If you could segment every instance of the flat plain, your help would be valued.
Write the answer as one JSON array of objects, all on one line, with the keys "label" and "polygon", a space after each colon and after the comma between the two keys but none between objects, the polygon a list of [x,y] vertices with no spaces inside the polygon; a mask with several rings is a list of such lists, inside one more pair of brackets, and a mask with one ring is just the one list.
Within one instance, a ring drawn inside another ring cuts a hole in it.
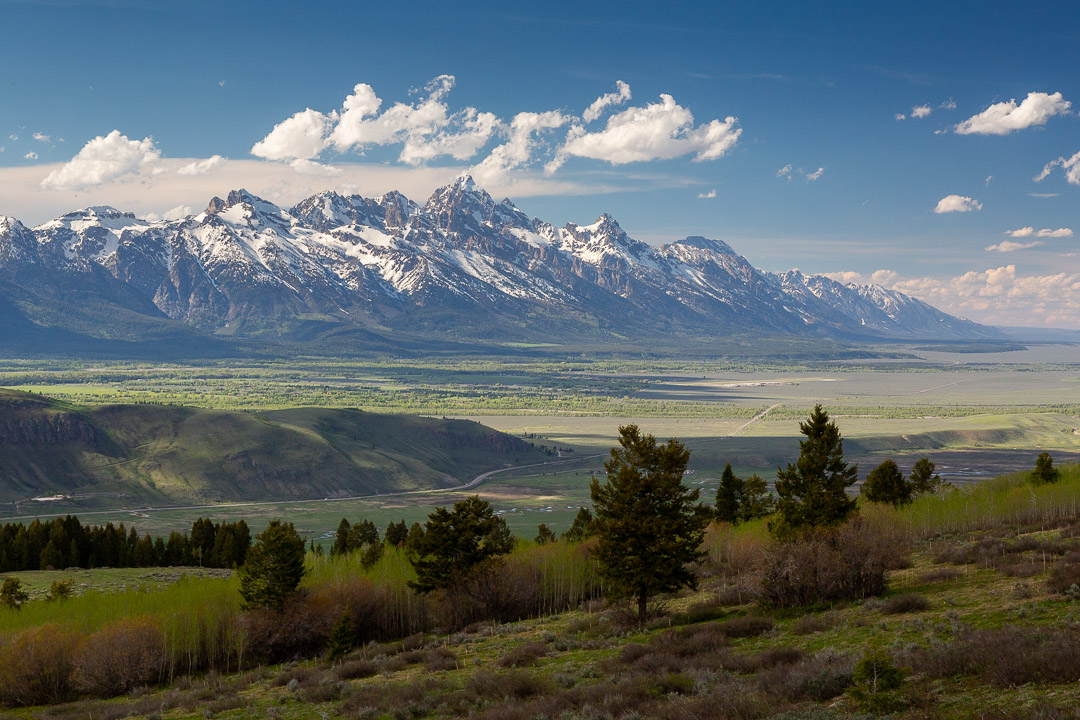
[{"label": "flat plain", "polygon": [[[621,425],[635,424],[661,438],[678,437],[692,450],[689,481],[711,500],[719,474],[729,461],[739,474],[757,473],[767,479],[798,454],[799,422],[817,402],[823,404],[842,429],[847,457],[859,463],[861,477],[888,456],[907,469],[918,457],[929,456],[950,482],[963,482],[1031,467],[1039,451],[1048,450],[1062,463],[1080,460],[1080,346],[1047,344],[1006,352],[950,352],[947,346],[878,348],[871,359],[802,361],[786,365],[750,359],[686,360],[618,357],[545,348],[482,358],[377,359],[303,358],[163,364],[12,359],[0,361],[0,386],[40,393],[81,406],[127,403],[150,403],[250,411],[305,407],[358,408],[365,411],[470,419],[546,447],[553,464],[501,471],[473,490],[494,504],[516,533],[530,538],[541,521],[558,531],[566,529],[580,506],[588,504],[590,479],[603,471],[603,460]],[[323,498],[278,504],[136,509],[106,502],[77,501],[19,506],[19,517],[73,512],[94,522],[124,522],[155,534],[188,527],[195,517],[246,518],[256,530],[273,517],[288,517],[309,537],[324,541],[342,516],[371,519],[381,527],[394,520],[420,521],[436,506],[450,504],[466,493],[440,492],[329,501]]]}]

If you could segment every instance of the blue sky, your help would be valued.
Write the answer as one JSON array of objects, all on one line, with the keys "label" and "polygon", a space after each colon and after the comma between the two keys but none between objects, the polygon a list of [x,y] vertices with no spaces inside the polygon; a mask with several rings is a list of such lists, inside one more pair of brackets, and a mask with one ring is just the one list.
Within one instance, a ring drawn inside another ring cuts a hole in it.
[{"label": "blue sky", "polygon": [[240,185],[282,204],[328,188],[374,195],[396,188],[421,202],[432,189],[464,171],[531,214],[556,222],[591,222],[602,210],[612,213],[632,236],[656,243],[696,233],[724,239],[761,268],[823,272],[848,281],[874,280],[916,295],[946,310],[987,322],[1080,328],[1080,87],[1080,15],[1072,3],[901,3],[665,3],[639,9],[628,3],[300,3],[0,1],[0,90],[0,212],[33,224],[86,204],[109,204],[146,215],[173,216]]}]

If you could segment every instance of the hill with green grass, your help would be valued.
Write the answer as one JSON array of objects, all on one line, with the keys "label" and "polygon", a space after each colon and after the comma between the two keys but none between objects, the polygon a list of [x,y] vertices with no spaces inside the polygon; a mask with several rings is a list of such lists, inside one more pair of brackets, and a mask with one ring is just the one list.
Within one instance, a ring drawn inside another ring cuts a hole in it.
[{"label": "hill with green grass", "polygon": [[29,393],[0,390],[0,501],[15,502],[42,495],[86,495],[152,503],[281,500],[344,497],[457,486],[482,473],[505,466],[541,462],[547,457],[527,442],[470,421],[368,413],[356,410],[305,408],[267,412],[235,412],[149,404],[83,408]]}]

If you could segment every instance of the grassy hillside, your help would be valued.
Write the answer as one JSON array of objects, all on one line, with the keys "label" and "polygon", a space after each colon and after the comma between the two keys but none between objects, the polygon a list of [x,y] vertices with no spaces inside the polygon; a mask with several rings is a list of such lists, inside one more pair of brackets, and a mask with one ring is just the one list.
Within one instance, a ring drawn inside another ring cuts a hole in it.
[{"label": "grassy hillside", "polygon": [[[901,540],[907,560],[888,572],[888,589],[878,597],[783,609],[767,605],[757,592],[772,544],[761,523],[710,528],[699,589],[667,599],[661,613],[645,627],[628,624],[620,610],[598,602],[586,545],[521,543],[499,573],[501,592],[487,585],[483,599],[465,593],[448,599],[481,602],[498,615],[521,593],[537,593],[542,603],[511,623],[492,618],[453,627],[447,598],[422,598],[405,588],[412,574],[404,553],[390,547],[376,566],[363,568],[358,557],[309,557],[305,595],[279,619],[256,613],[238,625],[236,579],[183,580],[155,592],[133,587],[116,593],[114,570],[86,572],[78,597],[60,603],[35,600],[20,611],[0,609],[0,689],[46,695],[54,690],[33,684],[57,657],[73,678],[64,698],[81,700],[10,711],[16,717],[55,719],[149,717],[379,718],[608,719],[868,720],[879,716],[915,720],[1064,720],[1075,717],[1080,697],[1080,639],[1077,630],[1080,566],[1080,467],[1071,466],[1056,485],[1032,487],[1018,474],[927,498],[905,509],[863,506],[864,521]],[[158,681],[129,680],[127,690],[115,690],[96,669],[98,662],[133,663],[163,655]],[[315,658],[343,608],[350,609],[357,631],[355,649],[337,663]],[[283,664],[258,664],[260,646],[294,658]],[[42,588],[41,572],[22,576]],[[164,645],[141,644],[163,636]]]},{"label": "grassy hillside", "polygon": [[458,485],[485,471],[508,465],[542,461],[546,456],[527,443],[473,422],[310,408],[264,413],[234,412],[159,405],[115,405],[86,409],[25,393],[0,390],[0,500],[11,502],[52,493],[82,495],[115,505],[124,498],[146,502],[272,500],[351,496]]}]

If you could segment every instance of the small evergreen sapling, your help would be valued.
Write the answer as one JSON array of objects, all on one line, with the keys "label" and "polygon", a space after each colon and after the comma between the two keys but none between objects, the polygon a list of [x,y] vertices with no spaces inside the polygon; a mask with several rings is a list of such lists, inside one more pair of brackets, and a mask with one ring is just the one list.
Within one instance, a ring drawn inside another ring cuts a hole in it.
[{"label": "small evergreen sapling", "polygon": [[12,577],[6,577],[0,587],[0,604],[9,608],[16,609],[20,609],[29,599],[29,595],[18,578]]},{"label": "small evergreen sapling", "polygon": [[347,609],[342,612],[333,626],[327,640],[327,659],[331,662],[336,662],[346,655],[351,650],[355,643],[355,637],[351,615]]},{"label": "small evergreen sapling", "polygon": [[563,537],[571,542],[581,542],[592,536],[593,513],[586,507],[581,507],[577,513],[570,529],[564,533]]}]

